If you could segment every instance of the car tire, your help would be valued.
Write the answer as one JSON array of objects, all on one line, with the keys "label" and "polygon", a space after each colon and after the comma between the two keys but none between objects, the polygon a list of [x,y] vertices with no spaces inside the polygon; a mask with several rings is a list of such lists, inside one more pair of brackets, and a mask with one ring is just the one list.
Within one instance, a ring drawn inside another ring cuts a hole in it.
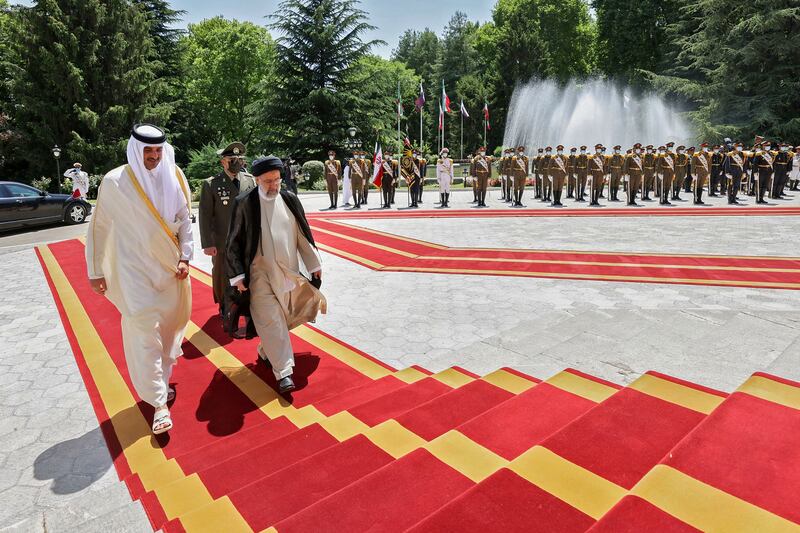
[{"label": "car tire", "polygon": [[83,223],[86,219],[87,212],[85,207],[77,203],[72,204],[67,206],[65,213],[65,222],[70,225]]}]

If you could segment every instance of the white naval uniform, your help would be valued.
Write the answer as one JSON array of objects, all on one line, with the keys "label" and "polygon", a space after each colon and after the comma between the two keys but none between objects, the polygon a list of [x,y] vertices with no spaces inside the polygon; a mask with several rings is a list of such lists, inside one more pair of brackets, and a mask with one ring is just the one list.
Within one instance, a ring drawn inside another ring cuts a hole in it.
[{"label": "white naval uniform", "polygon": [[89,187],[89,177],[87,173],[74,168],[66,171],[64,175],[72,180],[73,192],[78,190],[82,198],[87,198]]},{"label": "white naval uniform", "polygon": [[437,163],[436,169],[437,175],[437,180],[439,184],[440,193],[449,194],[453,180],[453,163],[451,158],[444,159],[440,158]]}]

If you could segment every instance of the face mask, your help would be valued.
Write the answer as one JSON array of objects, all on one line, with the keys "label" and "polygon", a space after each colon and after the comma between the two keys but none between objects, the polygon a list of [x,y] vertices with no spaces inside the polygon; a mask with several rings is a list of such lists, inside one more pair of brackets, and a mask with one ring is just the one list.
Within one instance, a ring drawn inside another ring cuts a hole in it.
[{"label": "face mask", "polygon": [[736,149],[738,152],[742,152],[743,151],[743,147],[741,146],[737,146]]},{"label": "face mask", "polygon": [[545,155],[551,155],[551,151],[549,150],[548,149],[545,153]]},{"label": "face mask", "polygon": [[653,150],[651,149],[647,149],[647,153],[650,154],[654,153],[653,152]]},{"label": "face mask", "polygon": [[238,174],[241,170],[243,166],[243,161],[239,158],[231,158],[228,163],[228,169],[230,173],[234,174]]},{"label": "face mask", "polygon": [[771,148],[771,146],[765,146],[764,149],[765,151],[769,151]]},{"label": "face mask", "polygon": [[704,152],[708,152],[708,148],[707,147],[703,147],[705,148],[702,148],[703,153]]},{"label": "face mask", "polygon": [[329,160],[333,160],[334,158],[334,156],[333,155],[329,155]]},{"label": "face mask", "polygon": [[788,151],[788,147],[781,147],[781,151],[784,152]]},{"label": "face mask", "polygon": [[620,153],[618,149],[617,151],[615,148],[614,152],[615,154],[619,154]]},{"label": "face mask", "polygon": [[558,150],[557,153],[558,155],[562,155],[563,154],[563,150]]},{"label": "face mask", "polygon": [[519,151],[518,154],[519,156],[523,156],[524,155],[524,151]]},{"label": "face mask", "polygon": [[635,153],[638,154],[640,154],[641,150],[639,149],[635,149]]},{"label": "face mask", "polygon": [[586,152],[585,150],[581,150],[580,152],[583,156],[584,154],[585,156]]},{"label": "face mask", "polygon": [[716,154],[719,153],[720,150],[719,149],[715,149],[712,151]]},{"label": "face mask", "polygon": [[683,154],[683,150],[680,150],[680,149],[676,152],[679,154]]},{"label": "face mask", "polygon": [[658,152],[659,155],[664,154],[664,150],[659,149]]},{"label": "face mask", "polygon": [[483,151],[481,151],[480,154],[480,156],[485,156],[485,152]]},{"label": "face mask", "polygon": [[601,154],[602,152],[602,150],[601,149],[597,149],[596,152],[597,154]]}]

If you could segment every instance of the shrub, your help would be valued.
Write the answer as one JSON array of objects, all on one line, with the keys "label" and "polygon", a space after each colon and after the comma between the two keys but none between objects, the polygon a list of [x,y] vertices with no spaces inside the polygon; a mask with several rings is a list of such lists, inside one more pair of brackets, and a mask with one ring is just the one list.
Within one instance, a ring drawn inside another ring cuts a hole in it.
[{"label": "shrub", "polygon": [[[324,190],[324,184],[323,180],[324,174],[324,165],[321,161],[315,160],[310,160],[303,164],[302,169],[302,174],[304,180],[300,187],[310,190]],[[322,189],[316,187],[318,183],[322,183]]]},{"label": "shrub", "polygon": [[89,189],[87,195],[88,199],[96,199],[98,191],[99,186],[104,176],[98,174],[94,174],[89,176]]},{"label": "shrub", "polygon": [[47,191],[49,189],[52,179],[47,177],[43,176],[39,178],[32,181],[32,185],[33,187],[43,191]]},{"label": "shrub", "polygon": [[[185,173],[188,180],[201,180],[218,174],[222,169],[220,162],[220,156],[216,154],[218,147],[214,144],[208,143],[198,150],[189,150],[189,162],[185,170]],[[223,141],[222,146],[228,145]]]}]

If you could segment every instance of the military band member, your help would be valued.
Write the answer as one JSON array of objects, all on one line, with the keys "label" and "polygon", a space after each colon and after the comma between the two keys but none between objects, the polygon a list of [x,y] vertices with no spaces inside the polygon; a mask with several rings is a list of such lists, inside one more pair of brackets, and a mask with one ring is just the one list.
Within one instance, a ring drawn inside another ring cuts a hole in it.
[{"label": "military band member", "polygon": [[485,147],[481,147],[479,150],[479,155],[474,158],[471,165],[473,175],[477,177],[478,207],[487,207],[485,202],[488,186],[488,182],[491,177],[492,171],[492,162],[491,158],[485,155]]},{"label": "military band member", "polygon": [[655,179],[656,157],[653,145],[646,145],[646,151],[643,157],[643,170],[642,201],[650,201],[650,192],[655,190]]},{"label": "military band member", "polygon": [[693,171],[693,203],[696,205],[703,205],[702,197],[703,189],[710,177],[710,155],[707,142],[703,142],[700,146],[701,150],[693,154],[691,164]]},{"label": "military band member", "polygon": [[544,156],[544,152],[543,148],[538,148],[537,155],[533,158],[531,162],[534,179],[535,199],[543,199],[543,187],[541,170],[542,168],[542,160]]},{"label": "military band member", "polygon": [[772,179],[774,170],[775,153],[771,149],[771,144],[768,142],[764,142],[761,150],[755,152],[752,161],[752,166],[756,169],[755,182],[756,204],[766,204],[764,197],[768,189]]},{"label": "military band member", "polygon": [[687,175],[687,167],[689,162],[689,158],[685,152],[686,147],[683,145],[678,145],[675,157],[675,175],[672,182],[672,200],[681,200],[680,195],[679,194],[684,181]]},{"label": "military band member", "polygon": [[525,147],[520,145],[517,149],[517,155],[510,158],[509,167],[511,175],[513,178],[513,189],[514,197],[512,207],[523,207],[522,200],[525,187],[529,172],[529,166],[530,162],[528,156],[525,155]]},{"label": "military band member", "polygon": [[723,165],[725,156],[722,152],[721,146],[715,144],[712,148],[712,152],[710,158],[709,197],[716,197],[719,189],[720,195],[724,195],[727,187],[726,186],[723,170]]},{"label": "military band member", "polygon": [[413,151],[411,147],[407,146],[400,160],[400,176],[407,184],[409,196],[409,207],[418,207],[417,198],[419,182],[419,168],[416,160],[413,155]]},{"label": "military band member", "polygon": [[644,160],[641,151],[642,144],[635,143],[631,154],[627,155],[623,164],[623,172],[626,176],[627,181],[627,205],[637,205],[635,201],[637,192],[642,188],[642,179],[644,171]]},{"label": "military band member", "polygon": [[728,192],[728,204],[737,204],[737,194],[741,187],[742,177],[746,178],[747,172],[750,166],[750,162],[747,154],[745,153],[743,143],[737,142],[733,150],[726,155],[723,170],[729,181],[727,188]]},{"label": "military band member", "polygon": [[550,172],[551,159],[553,158],[552,151],[552,147],[549,146],[545,148],[545,154],[542,158],[541,162],[542,188],[543,196],[542,201],[548,202],[552,200],[553,181]]},{"label": "military band member", "polygon": [[328,153],[328,159],[324,164],[324,173],[327,189],[331,203],[329,209],[337,209],[338,205],[338,193],[339,181],[343,176],[343,171],[341,162],[335,159],[336,155],[336,151],[330,150]]},{"label": "military band member", "polygon": [[789,151],[790,145],[787,143],[781,143],[779,146],[779,151],[775,153],[773,168],[774,168],[774,176],[771,198],[781,198],[786,184],[788,180],[788,175],[792,165],[793,159],[793,154]]},{"label": "military band member", "polygon": [[576,158],[575,162],[576,176],[576,181],[575,202],[581,202],[585,201],[585,190],[588,178],[589,157],[587,153],[587,146],[580,146],[580,153]]},{"label": "military band member", "polygon": [[427,164],[427,160],[423,158],[418,150],[415,150],[413,155],[418,169],[417,197],[416,199],[417,203],[423,203],[422,198],[424,190],[424,180],[426,172]]},{"label": "military band member", "polygon": [[360,207],[364,201],[363,195],[364,187],[364,170],[359,159],[359,152],[355,151],[353,157],[348,162],[351,187],[353,195],[353,209],[360,209]]},{"label": "military band member", "polygon": [[436,167],[437,180],[439,185],[440,197],[440,204],[443,209],[449,207],[449,200],[450,192],[454,176],[454,171],[453,162],[449,155],[449,149],[445,147],[441,152]]},{"label": "military band member", "polygon": [[564,154],[564,146],[559,144],[556,148],[556,154],[549,159],[548,166],[548,176],[551,181],[552,187],[552,194],[553,200],[551,204],[554,207],[564,206],[561,202],[561,198],[565,181],[568,173],[568,167],[569,161],[568,156]]},{"label": "military band member", "polygon": [[661,178],[660,183],[660,205],[672,205],[668,198],[673,187],[673,182],[675,179],[675,172],[676,154],[670,149],[674,143],[668,143],[667,147],[660,147],[659,150],[664,149],[663,153],[661,153],[657,161],[657,165],[656,169]]},{"label": "military band member", "polygon": [[610,173],[609,186],[609,201],[618,201],[618,193],[620,184],[622,180],[622,170],[625,160],[625,156],[620,153],[621,148],[620,144],[613,147],[614,152],[609,158],[609,169]]},{"label": "military band member", "polygon": [[368,198],[368,193],[371,185],[372,167],[372,162],[371,158],[366,157],[367,153],[364,151],[360,151],[359,156],[359,162],[362,168],[363,172],[364,179],[363,194],[363,204],[366,206]]},{"label": "military band member", "polygon": [[575,194],[577,177],[576,171],[577,147],[571,147],[567,167],[568,174],[567,179],[567,191],[566,198],[574,198]]},{"label": "military band member", "polygon": [[600,206],[599,202],[600,194],[605,184],[605,176],[608,170],[608,160],[603,154],[603,147],[600,143],[595,146],[595,154],[589,160],[589,171],[591,183],[590,188],[590,206]]},{"label": "military band member", "polygon": [[227,238],[235,197],[255,187],[254,177],[242,171],[244,166],[245,146],[239,142],[234,142],[217,152],[223,169],[218,175],[208,178],[203,181],[200,193],[198,220],[202,247],[204,253],[212,258],[212,275],[214,300],[219,306],[220,314],[223,318],[229,304],[225,301],[225,290],[229,285],[225,271],[226,259],[225,254]]},{"label": "military band member", "polygon": [[397,177],[397,162],[393,160],[393,156],[391,152],[386,152],[382,163],[383,173],[381,179],[381,188],[383,203],[383,208],[388,209],[391,207],[392,197]]}]

